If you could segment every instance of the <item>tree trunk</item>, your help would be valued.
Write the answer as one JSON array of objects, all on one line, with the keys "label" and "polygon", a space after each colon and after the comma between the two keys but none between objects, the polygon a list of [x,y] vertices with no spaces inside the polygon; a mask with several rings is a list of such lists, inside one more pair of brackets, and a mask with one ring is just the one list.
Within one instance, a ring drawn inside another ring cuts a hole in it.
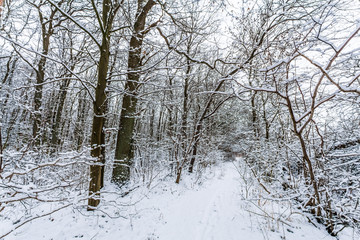
[{"label": "tree trunk", "polygon": [[42,36],[41,40],[42,42],[42,54],[39,61],[38,65],[38,69],[36,71],[36,81],[34,99],[34,116],[32,133],[33,137],[36,141],[37,145],[42,137],[38,136],[41,126],[41,119],[42,113],[41,109],[43,92],[43,88],[45,73],[45,67],[47,59],[46,56],[48,54],[50,45],[50,38],[53,33],[53,19],[57,10],[52,10],[50,15],[49,20],[43,17],[40,7],[38,7],[39,19],[40,19]]},{"label": "tree trunk", "polygon": [[[193,172],[194,162],[195,164],[196,158],[197,150],[200,139],[203,124],[204,120],[208,117],[207,115],[214,100],[215,95],[221,88],[224,84],[226,80],[226,78],[225,78],[219,82],[217,86],[209,97],[204,109],[196,125],[194,136],[194,141],[192,149],[192,153],[189,167],[188,172],[191,173]],[[233,75],[233,73],[231,73],[226,77]]]},{"label": "tree trunk", "polygon": [[251,97],[251,105],[252,121],[252,126],[254,134],[254,137],[257,139],[259,136],[258,121],[256,105],[256,96],[257,92],[255,92]]},{"label": "tree trunk", "polygon": [[86,118],[88,115],[88,104],[86,104],[86,99],[85,101],[86,95],[85,91],[83,91],[84,93],[85,94],[81,93],[79,94],[78,105],[77,122],[76,120],[75,130],[76,148],[79,152],[83,146],[84,140],[84,135],[86,127],[85,128],[86,122]]},{"label": "tree trunk", "polygon": [[102,186],[103,171],[102,169],[105,162],[105,156],[103,155],[105,146],[104,137],[105,133],[104,132],[105,115],[106,103],[106,92],[105,92],[107,81],[107,75],[109,56],[108,39],[104,39],[103,43],[100,49],[101,52],[98,70],[98,83],[96,89],[95,97],[95,101],[93,107],[94,115],[93,120],[91,140],[91,156],[95,158],[94,164],[90,166],[90,178],[89,193],[91,197],[88,203],[89,207],[95,207],[99,204],[100,200],[98,198],[100,193],[98,193]]},{"label": "tree trunk", "polygon": [[[320,195],[318,188],[318,183],[315,177],[315,174],[313,168],[312,163],[308,154],[306,144],[301,131],[302,130],[298,130],[297,126],[297,122],[291,102],[289,96],[285,96],[287,97],[285,98],[293,126],[293,130],[299,141],[300,142],[303,156],[304,168],[304,177],[307,178],[309,173],[310,180],[307,184],[312,186],[314,191],[314,196],[308,201],[307,205],[314,207],[317,205],[317,210],[316,215],[319,216],[321,215],[321,210],[320,206],[321,202]],[[308,168],[306,169],[305,164]],[[315,215],[315,211],[314,209],[314,213]],[[288,91],[287,87],[286,90]]]},{"label": "tree trunk", "polygon": [[71,80],[65,80],[60,87],[60,96],[58,102],[58,106],[55,115],[55,120],[53,124],[53,127],[51,135],[51,142],[52,152],[55,152],[58,148],[60,141],[59,134],[59,130],[62,118],[62,113],[64,106],[65,101],[67,94],[67,88],[69,87],[70,81]]},{"label": "tree trunk", "polygon": [[95,159],[93,164],[90,167],[89,199],[88,202],[88,211],[93,210],[100,202],[100,190],[103,186],[103,179],[105,159],[105,139],[104,126],[106,118],[107,102],[107,96],[106,91],[109,62],[110,35],[111,23],[109,17],[111,9],[111,0],[103,0],[103,16],[102,20],[103,26],[107,26],[107,28],[103,34],[102,39],[102,43],[99,48],[100,52],[100,58],[98,66],[98,79],[95,94],[95,100],[93,106],[94,113],[91,138],[91,156]]},{"label": "tree trunk", "polygon": [[[60,88],[60,92],[56,111],[53,123],[51,135],[51,142],[52,152],[53,152],[57,151],[60,145],[60,137],[62,132],[59,133],[59,131],[62,119],[62,113],[67,95],[69,86],[71,81],[69,81],[71,80],[66,78],[61,84]],[[72,64],[70,67],[71,72],[73,72],[75,68],[76,65],[75,60],[79,56],[80,52],[74,57],[73,52],[73,42],[70,35],[70,59]],[[71,73],[69,74],[65,74],[65,78],[66,77],[70,78],[72,75]]]},{"label": "tree trunk", "polygon": [[112,177],[112,182],[120,186],[127,182],[130,178],[130,167],[132,163],[132,146],[137,103],[137,92],[139,85],[140,74],[139,71],[142,67],[141,60],[141,56],[145,25],[147,14],[156,3],[152,0],[149,0],[143,8],[143,0],[138,0],[138,7],[136,20],[134,24],[133,34],[130,41],[130,46],[128,58],[128,67],[127,80],[125,84],[125,93],[123,100],[117,139],[115,153],[115,159]]},{"label": "tree trunk", "polygon": [[[41,108],[40,110],[42,103],[42,94],[44,79],[45,72],[44,69],[46,61],[46,58],[42,56],[38,65],[38,68],[36,76],[36,82],[34,98],[34,111],[33,132],[33,138],[39,140],[38,134],[41,123]],[[45,54],[45,51],[42,53]]]},{"label": "tree trunk", "polygon": [[[183,108],[181,116],[181,127],[180,132],[182,140],[181,143],[181,150],[182,158],[181,162],[177,163],[178,168],[177,169],[177,177],[175,182],[179,184],[181,176],[182,170],[182,169],[187,162],[188,160],[187,139],[188,111],[189,89],[190,78],[191,68],[190,60],[187,59],[187,64],[186,73],[185,71],[186,76],[184,80],[183,99]],[[187,54],[190,54],[190,45],[188,45]],[[192,157],[191,162],[192,162],[196,161]],[[192,167],[191,170],[190,169],[188,170],[192,172]],[[194,153],[194,149],[192,149],[193,151]],[[196,151],[195,149],[195,153],[196,155]],[[196,150],[196,145],[195,148]]]},{"label": "tree trunk", "polygon": [[196,158],[197,153],[198,143],[200,139],[201,132],[202,126],[202,119],[197,125],[196,130],[195,128],[194,139],[194,144],[192,150],[191,158],[189,168],[188,172],[189,171],[191,174],[193,171],[193,169]]}]

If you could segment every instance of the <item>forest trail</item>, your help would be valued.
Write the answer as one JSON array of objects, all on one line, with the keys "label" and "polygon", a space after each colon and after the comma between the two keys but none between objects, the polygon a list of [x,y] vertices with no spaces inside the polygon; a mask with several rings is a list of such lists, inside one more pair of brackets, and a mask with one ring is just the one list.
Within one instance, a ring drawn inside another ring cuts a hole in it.
[{"label": "forest trail", "polygon": [[[286,215],[288,209],[275,203],[265,201],[258,206],[258,200],[250,200],[250,198],[256,199],[257,195],[262,191],[244,166],[240,158],[235,162],[225,162],[213,169],[213,177],[205,181],[203,185],[197,189],[189,189],[182,193],[176,198],[158,206],[160,213],[159,217],[161,221],[153,226],[154,231],[152,237],[147,239],[196,240],[236,240],[249,239],[260,240],[264,239],[268,240],[289,239],[293,240],[332,239],[326,232],[315,228],[308,223],[300,222],[294,222],[289,225],[284,224],[274,219],[278,213]],[[269,214],[268,217],[260,216]]]},{"label": "forest trail", "polygon": [[[289,209],[284,203],[280,204],[271,201],[257,200],[258,195],[262,190],[241,161],[239,158],[236,162],[229,162],[221,163],[206,170],[198,181],[202,181],[201,185],[193,183],[195,175],[185,175],[183,180],[179,185],[168,181],[158,182],[150,191],[143,188],[133,192],[125,198],[120,198],[124,205],[115,209],[111,207],[111,200],[99,211],[92,212],[93,216],[84,211],[78,211],[68,208],[53,214],[49,217],[33,221],[22,228],[6,237],[5,240],[36,240],[40,239],[55,240],[89,239],[96,240],[122,239],[141,240],[260,240],[335,240],[325,230],[316,228],[308,222],[299,214],[289,214]],[[350,233],[338,239],[343,240],[355,239]],[[116,211],[120,211],[121,217],[112,217]],[[284,218],[287,222],[281,222]]]},{"label": "forest trail", "polygon": [[155,227],[154,238],[148,239],[195,240],[245,240],[249,239],[256,240],[277,240],[281,239],[300,240],[313,240],[324,239],[328,240],[333,239],[325,231],[316,228],[302,219],[294,217],[289,222],[284,224],[280,221],[273,219],[283,214],[285,217],[289,209],[276,203],[265,201],[259,204],[258,200],[250,200],[250,198],[255,199],[262,190],[246,168],[241,163],[241,159],[235,162],[225,162],[219,167],[214,169],[214,177],[206,181],[202,188],[185,192],[167,206],[163,206],[161,211],[162,221],[162,225]]},{"label": "forest trail", "polygon": [[239,174],[231,163],[227,163],[226,167],[216,174],[214,179],[207,183],[205,187],[199,190],[187,193],[181,196],[163,213],[167,223],[159,228],[158,235],[160,239],[192,239],[196,240],[207,239],[238,239],[239,235],[239,221],[244,218],[239,210],[239,201],[237,200],[240,195],[239,182]]}]

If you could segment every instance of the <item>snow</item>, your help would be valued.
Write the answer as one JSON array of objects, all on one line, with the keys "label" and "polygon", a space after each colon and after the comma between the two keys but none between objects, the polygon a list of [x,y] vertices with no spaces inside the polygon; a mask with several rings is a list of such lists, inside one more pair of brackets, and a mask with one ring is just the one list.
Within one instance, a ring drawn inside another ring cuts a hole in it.
[{"label": "snow", "polygon": [[[264,239],[271,240],[285,239],[294,240],[329,240],[334,239],[322,227],[316,228],[306,220],[305,214],[299,214],[291,208],[291,203],[284,201],[282,203],[258,198],[264,193],[245,166],[241,159],[234,162],[225,162],[204,171],[202,176],[186,175],[180,184],[175,184],[171,178],[156,182],[150,190],[145,187],[138,188],[125,197],[121,198],[115,194],[109,192],[113,189],[107,188],[109,193],[103,197],[108,198],[100,207],[100,211],[88,212],[83,208],[68,207],[43,218],[34,220],[23,226],[7,236],[4,240],[61,239],[113,239],[150,240],[156,239],[169,240],[208,240],[215,239],[234,240],[245,239],[260,240]],[[359,239],[353,232],[347,230],[340,233],[339,240]],[[8,220],[0,228],[0,236],[12,227]],[[49,204],[44,204],[32,211],[49,211],[53,206]],[[3,218],[0,214],[0,222]]]}]

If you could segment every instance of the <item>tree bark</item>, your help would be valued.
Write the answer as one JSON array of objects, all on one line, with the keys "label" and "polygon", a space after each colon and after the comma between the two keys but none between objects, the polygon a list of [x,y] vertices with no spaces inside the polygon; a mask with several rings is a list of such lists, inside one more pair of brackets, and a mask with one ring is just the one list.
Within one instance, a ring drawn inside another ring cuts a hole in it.
[{"label": "tree bark", "polygon": [[59,146],[60,141],[59,134],[59,130],[62,118],[62,113],[64,106],[65,101],[67,94],[67,88],[69,87],[70,81],[71,80],[64,80],[66,81],[62,83],[60,87],[60,94],[58,102],[58,106],[55,114],[55,118],[51,135],[51,142],[52,152],[56,152]]},{"label": "tree bark", "polygon": [[[307,184],[312,186],[314,191],[314,195],[312,199],[307,204],[313,207],[317,206],[317,211],[316,215],[319,216],[321,215],[321,210],[320,206],[321,202],[318,186],[318,183],[315,177],[315,173],[314,172],[312,163],[308,154],[306,144],[302,134],[302,131],[298,129],[297,125],[298,123],[296,119],[294,111],[291,102],[290,98],[288,95],[285,97],[287,108],[288,108],[292,123],[293,127],[293,130],[299,141],[300,142],[303,156],[303,161],[307,168],[304,165],[304,177],[308,179],[308,173],[310,178],[310,182],[308,183]],[[288,91],[288,86],[286,86],[286,91]],[[315,203],[315,199],[316,201],[318,203]]]},{"label": "tree bark", "polygon": [[[67,95],[69,86],[71,81],[68,78],[72,76],[72,73],[68,73],[70,74],[65,74],[66,79],[61,83],[60,88],[57,106],[53,122],[51,136],[51,142],[52,152],[53,152],[57,151],[60,146],[60,138],[62,134],[62,131],[59,131],[61,124],[63,114],[62,114],[64,107],[65,102]],[[75,56],[73,54],[73,42],[70,35],[69,35],[71,44],[70,45],[70,61],[72,64],[70,67],[71,72],[73,72],[75,68],[76,64],[76,60],[79,56],[80,52]]]},{"label": "tree bark", "polygon": [[107,102],[107,96],[106,92],[109,63],[110,49],[110,32],[112,23],[111,12],[111,0],[103,0],[103,13],[102,20],[103,26],[108,26],[102,36],[102,43],[99,48],[100,52],[100,59],[98,65],[98,78],[95,93],[95,100],[93,106],[94,112],[91,139],[91,156],[95,159],[93,163],[90,167],[89,199],[88,202],[88,211],[93,210],[100,202],[100,190],[103,186],[105,155],[105,139],[104,126],[106,118]]},{"label": "tree bark", "polygon": [[138,8],[136,18],[133,28],[133,33],[130,42],[130,48],[128,54],[128,67],[127,80],[125,84],[125,93],[123,100],[117,139],[115,153],[115,159],[112,177],[112,182],[120,186],[127,182],[130,178],[130,167],[132,163],[132,155],[134,127],[136,114],[137,102],[137,91],[139,86],[140,72],[142,66],[141,59],[142,48],[144,36],[145,24],[147,15],[151,9],[156,3],[152,0],[150,0],[142,7],[144,0],[138,0]]},{"label": "tree bark", "polygon": [[77,119],[75,127],[76,131],[75,130],[76,148],[79,152],[83,146],[84,140],[84,135],[86,127],[86,117],[87,117],[89,113],[88,114],[89,107],[85,99],[86,95],[85,91],[82,91],[84,92],[79,94],[77,114]]},{"label": "tree bark", "polygon": [[[177,165],[177,175],[175,183],[179,183],[180,181],[183,166],[188,162],[188,155],[189,153],[187,149],[187,142],[188,112],[189,90],[190,77],[191,69],[191,64],[190,60],[186,60],[187,65],[185,74],[183,93],[183,107],[181,115],[181,127],[180,131],[181,139],[181,160],[177,162],[176,167]],[[187,54],[190,55],[190,45],[189,43],[187,50]],[[192,152],[196,154],[196,145],[194,150],[193,148]]]},{"label": "tree bark", "polygon": [[53,33],[53,19],[57,10],[52,10],[49,19],[51,20],[46,21],[41,12],[40,7],[38,7],[39,19],[40,19],[42,36],[41,41],[42,39],[42,54],[40,58],[36,72],[36,81],[34,99],[34,116],[32,134],[37,143],[39,142],[40,138],[38,135],[41,126],[41,114],[42,116],[41,110],[43,91],[43,86],[45,74],[46,56],[48,54],[50,45],[50,38]]}]

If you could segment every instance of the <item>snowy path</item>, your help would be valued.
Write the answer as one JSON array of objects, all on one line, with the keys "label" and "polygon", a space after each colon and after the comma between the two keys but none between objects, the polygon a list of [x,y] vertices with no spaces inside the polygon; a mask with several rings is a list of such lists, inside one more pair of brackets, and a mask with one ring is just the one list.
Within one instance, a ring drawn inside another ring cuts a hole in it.
[{"label": "snowy path", "polygon": [[[303,220],[297,221],[295,217],[291,226],[285,225],[273,219],[256,215],[252,213],[255,212],[263,213],[259,209],[248,201],[243,198],[247,188],[249,195],[256,194],[259,190],[256,183],[246,172],[246,169],[240,169],[240,175],[235,164],[227,162],[220,167],[214,169],[215,173],[213,178],[205,181],[203,186],[198,189],[187,189],[178,195],[175,193],[170,196],[159,195],[157,199],[148,200],[159,211],[158,213],[152,212],[149,216],[143,215],[143,217],[151,219],[147,231],[153,233],[146,239],[174,240],[261,240],[278,240],[282,239],[297,240],[327,240],[334,239],[327,234],[324,230],[319,230]],[[285,212],[287,208],[274,203],[269,203],[265,201],[261,207],[274,212],[269,212],[270,216],[275,216],[279,212]],[[145,238],[137,235],[130,238],[140,240]],[[144,226],[143,221],[139,221],[138,226]],[[134,227],[133,231],[130,235],[140,229]],[[345,237],[344,240],[349,240],[353,238]],[[182,188],[182,185],[174,187]]]},{"label": "snowy path", "polygon": [[[255,196],[261,190],[246,172],[245,167],[238,172],[235,165],[242,166],[242,164],[229,162],[213,168],[212,173],[207,175],[207,180],[200,186],[192,184],[194,180],[185,175],[183,183],[162,182],[150,192],[145,189],[134,192],[125,198],[121,198],[121,201],[128,201],[130,205],[121,207],[121,215],[126,218],[112,218],[106,215],[114,215],[111,207],[104,207],[103,210],[108,212],[104,214],[100,212],[93,212],[94,216],[87,216],[88,212],[79,212],[69,208],[51,215],[49,218],[43,218],[30,223],[6,237],[5,240],[36,240],[40,239],[55,240],[79,239],[106,240],[118,239],[141,240],[241,240],[334,240],[323,230],[319,230],[310,224],[299,214],[287,219],[288,223],[284,224],[269,217],[264,217],[253,213],[265,207],[269,215],[276,217],[278,213],[286,212],[287,208],[276,203],[264,201],[257,206],[258,201],[251,202],[243,198],[247,189],[249,194]],[[339,239],[344,240],[359,239],[350,232]]]},{"label": "snowy path", "polygon": [[216,177],[211,183],[203,189],[186,194],[182,196],[165,211],[164,216],[169,221],[160,228],[158,232],[159,239],[181,239],[192,239],[196,240],[205,239],[238,239],[238,229],[237,220],[241,218],[239,210],[239,201],[236,201],[239,195],[238,188],[239,185],[236,177],[237,173],[234,168],[230,168],[225,172]]}]

